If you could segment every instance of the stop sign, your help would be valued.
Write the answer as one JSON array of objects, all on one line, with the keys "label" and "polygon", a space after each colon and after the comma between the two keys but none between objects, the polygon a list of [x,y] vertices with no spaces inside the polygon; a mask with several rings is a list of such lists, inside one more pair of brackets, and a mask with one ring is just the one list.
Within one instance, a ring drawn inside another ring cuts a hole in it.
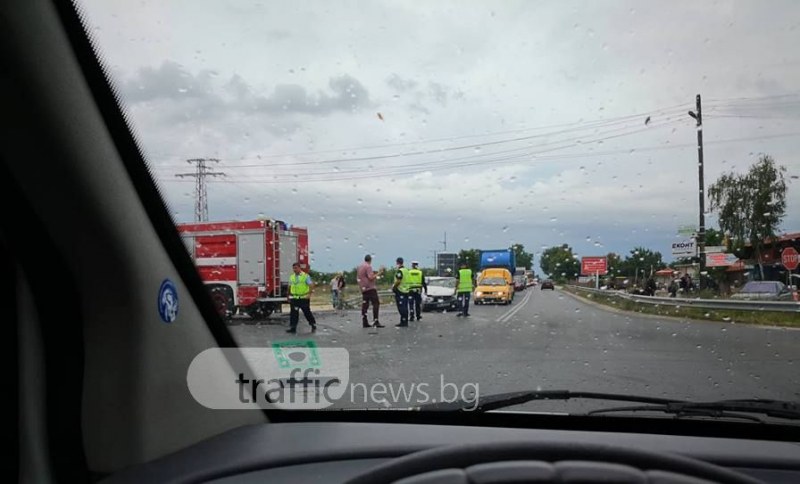
[{"label": "stop sign", "polygon": [[797,250],[792,247],[788,247],[782,251],[781,256],[782,263],[787,270],[792,271],[796,269],[800,263],[800,256],[797,251]]}]

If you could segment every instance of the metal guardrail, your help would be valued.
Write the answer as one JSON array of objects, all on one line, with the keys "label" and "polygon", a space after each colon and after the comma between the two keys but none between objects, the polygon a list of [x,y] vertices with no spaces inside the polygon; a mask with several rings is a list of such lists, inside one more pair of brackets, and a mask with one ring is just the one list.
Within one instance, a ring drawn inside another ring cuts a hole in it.
[{"label": "metal guardrail", "polygon": [[[360,293],[358,296],[354,296],[344,300],[343,302],[345,307],[349,309],[360,307],[362,300]],[[378,292],[378,297],[381,298],[392,295],[394,294],[392,290],[383,290]]]},{"label": "metal guardrail", "polygon": [[692,307],[706,309],[722,309],[748,311],[787,312],[795,312],[800,313],[800,303],[791,301],[748,301],[742,300],[720,299],[679,298],[636,295],[614,290],[602,290],[572,285],[566,285],[571,289],[591,293],[601,294],[607,296],[613,296],[636,302],[655,305],[670,306]]}]

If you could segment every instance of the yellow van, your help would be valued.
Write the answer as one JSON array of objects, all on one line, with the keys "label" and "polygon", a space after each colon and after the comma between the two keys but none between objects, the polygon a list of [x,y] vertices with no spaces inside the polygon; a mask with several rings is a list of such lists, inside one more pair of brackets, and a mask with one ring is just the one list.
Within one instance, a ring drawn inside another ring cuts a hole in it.
[{"label": "yellow van", "polygon": [[501,268],[488,268],[481,271],[474,294],[474,300],[475,304],[497,303],[500,304],[509,304],[513,301],[514,293],[513,278],[509,270]]}]

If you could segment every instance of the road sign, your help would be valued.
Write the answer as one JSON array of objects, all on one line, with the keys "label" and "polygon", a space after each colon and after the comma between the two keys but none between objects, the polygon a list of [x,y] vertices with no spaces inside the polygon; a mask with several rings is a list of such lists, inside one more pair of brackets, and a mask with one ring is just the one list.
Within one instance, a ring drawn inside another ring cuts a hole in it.
[{"label": "road sign", "polygon": [[724,246],[706,246],[705,248],[705,252],[706,254],[727,252],[725,251],[728,249]]},{"label": "road sign", "polygon": [[739,259],[733,254],[721,253],[706,253],[706,267],[723,267],[735,265]]},{"label": "road sign", "polygon": [[787,247],[782,251],[781,255],[781,259],[782,263],[786,269],[792,271],[796,269],[800,263],[800,256],[797,251],[797,250],[792,247]]},{"label": "road sign", "polygon": [[607,274],[607,261],[606,257],[583,257],[581,261],[581,270],[582,274],[587,275],[594,275],[599,274],[603,275]]},{"label": "road sign", "polygon": [[686,239],[686,240],[675,242],[673,242],[671,248],[673,257],[681,258],[684,257],[695,257],[697,254],[697,249],[696,245],[695,240],[691,239]]}]

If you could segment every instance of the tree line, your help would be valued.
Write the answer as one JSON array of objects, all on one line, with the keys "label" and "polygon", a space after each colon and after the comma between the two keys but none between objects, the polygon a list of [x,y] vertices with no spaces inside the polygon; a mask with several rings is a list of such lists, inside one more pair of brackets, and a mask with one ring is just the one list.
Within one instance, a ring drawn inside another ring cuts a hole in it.
[{"label": "tree line", "polygon": [[[770,155],[763,155],[744,173],[726,172],[708,187],[709,210],[717,215],[719,228],[706,228],[704,240],[706,246],[725,246],[727,250],[742,259],[751,258],[756,261],[761,279],[765,278],[763,267],[759,262],[766,243],[776,236],[786,212],[786,168],[777,164]],[[659,270],[687,263],[700,263],[699,257],[681,259],[666,265],[661,253],[642,246],[633,247],[624,257],[613,252],[606,254],[609,276],[637,279],[649,277]],[[567,243],[544,250],[540,259],[541,270],[559,283],[577,279],[581,274],[580,258]],[[721,277],[726,268],[709,268],[706,275],[713,280]]]}]

